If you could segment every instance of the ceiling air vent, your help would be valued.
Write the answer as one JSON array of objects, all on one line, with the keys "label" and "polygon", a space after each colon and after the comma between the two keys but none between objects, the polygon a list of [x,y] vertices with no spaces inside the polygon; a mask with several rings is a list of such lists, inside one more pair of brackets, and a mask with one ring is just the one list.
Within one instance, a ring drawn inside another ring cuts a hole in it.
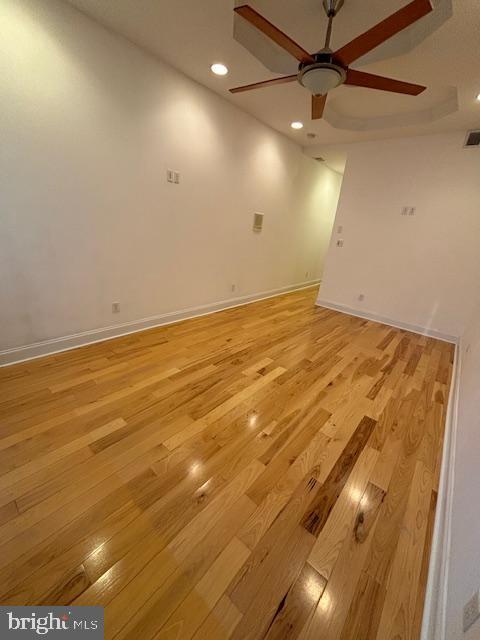
[{"label": "ceiling air vent", "polygon": [[468,132],[465,144],[464,146],[467,147],[479,147],[480,145],[480,130],[474,130],[476,131],[472,131]]}]

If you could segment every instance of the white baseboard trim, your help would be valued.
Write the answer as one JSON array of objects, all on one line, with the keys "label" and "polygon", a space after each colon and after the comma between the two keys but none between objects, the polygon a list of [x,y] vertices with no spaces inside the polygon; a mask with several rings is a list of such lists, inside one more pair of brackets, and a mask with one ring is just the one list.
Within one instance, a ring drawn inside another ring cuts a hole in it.
[{"label": "white baseboard trim", "polygon": [[422,335],[435,338],[444,341],[455,344],[459,344],[459,337],[452,335],[443,333],[432,329],[399,321],[370,312],[366,311],[365,312],[326,300],[322,299],[317,299],[316,305],[357,317],[369,320]]},{"label": "white baseboard trim", "polygon": [[449,396],[445,428],[445,436],[439,488],[429,568],[421,636],[421,640],[446,640],[447,605],[449,570],[454,483],[454,475],[458,418],[460,376],[462,364],[461,346],[457,345],[455,353],[452,382]]},{"label": "white baseboard trim", "polygon": [[116,338],[133,333],[193,318],[252,303],[287,293],[317,286],[321,280],[311,280],[311,281],[289,285],[280,288],[216,302],[191,308],[175,311],[125,323],[86,331],[71,335],[47,340],[23,346],[0,351],[0,367],[7,366],[57,353]]}]

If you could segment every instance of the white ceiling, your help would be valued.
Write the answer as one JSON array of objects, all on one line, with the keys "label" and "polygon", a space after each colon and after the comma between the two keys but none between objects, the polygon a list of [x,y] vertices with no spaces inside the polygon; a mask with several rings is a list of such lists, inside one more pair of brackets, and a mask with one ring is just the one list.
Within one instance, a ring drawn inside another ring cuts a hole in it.
[{"label": "white ceiling", "polygon": [[[341,87],[330,94],[326,114],[329,121],[310,121],[310,95],[298,84],[294,83],[233,95],[228,92],[228,88],[276,77],[255,56],[234,38],[234,0],[66,0],[82,11],[231,101],[269,125],[305,146],[424,134],[480,127],[480,103],[474,99],[480,92],[480,0],[435,0],[436,10],[412,28],[352,66],[375,73],[427,85],[429,90],[417,98],[358,88]],[[320,0],[299,0],[287,2],[278,0],[251,0],[250,4],[311,52],[322,48],[326,19]],[[344,8],[336,19],[332,47],[336,49],[406,4],[406,0],[368,0],[368,9],[366,0],[345,0]],[[231,70],[228,76],[221,78],[210,73],[210,63],[223,61]],[[292,120],[304,121],[305,129],[294,132],[289,125]],[[458,110],[443,117],[439,116],[456,108],[457,92],[458,88]],[[398,126],[399,122],[411,122],[406,126]],[[237,38],[242,39],[237,23]],[[277,62],[283,69],[284,61]]]}]

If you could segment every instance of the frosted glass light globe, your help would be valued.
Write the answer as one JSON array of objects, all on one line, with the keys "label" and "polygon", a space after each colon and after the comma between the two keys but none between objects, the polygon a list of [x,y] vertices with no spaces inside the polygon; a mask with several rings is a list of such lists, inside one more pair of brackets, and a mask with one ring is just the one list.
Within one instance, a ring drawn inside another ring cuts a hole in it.
[{"label": "frosted glass light globe", "polygon": [[334,69],[326,67],[319,67],[304,71],[306,72],[301,76],[301,82],[304,87],[310,90],[313,95],[325,95],[331,90],[337,87],[342,83],[343,79],[339,72]]}]

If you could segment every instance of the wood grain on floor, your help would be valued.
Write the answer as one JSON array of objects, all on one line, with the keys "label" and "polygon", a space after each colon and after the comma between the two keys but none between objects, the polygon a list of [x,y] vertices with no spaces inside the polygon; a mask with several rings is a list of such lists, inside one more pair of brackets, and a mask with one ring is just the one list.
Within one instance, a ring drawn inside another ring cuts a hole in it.
[{"label": "wood grain on floor", "polygon": [[107,639],[229,639],[415,640],[419,637],[438,487],[446,407],[454,353],[453,345],[314,306],[316,290],[309,289],[10,367],[0,370],[0,603],[23,605],[47,604],[104,605]]}]

